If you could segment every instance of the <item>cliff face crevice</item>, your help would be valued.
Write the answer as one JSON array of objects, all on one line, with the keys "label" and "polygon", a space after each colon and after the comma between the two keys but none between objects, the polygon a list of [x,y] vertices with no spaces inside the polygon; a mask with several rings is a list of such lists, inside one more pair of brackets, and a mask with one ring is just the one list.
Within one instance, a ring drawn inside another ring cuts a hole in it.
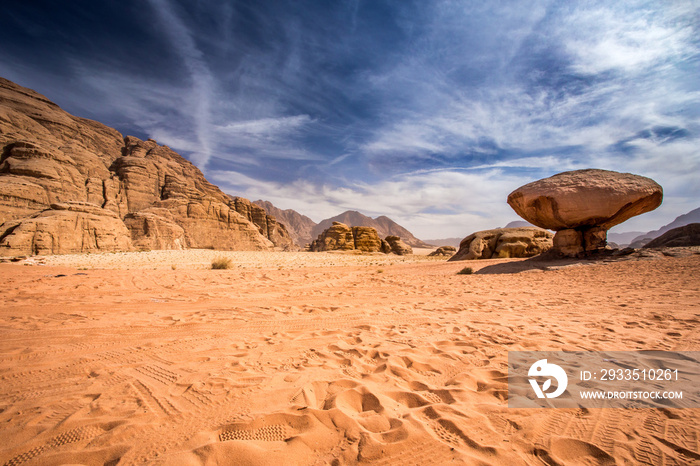
[{"label": "cliff face crevice", "polygon": [[0,238],[0,255],[151,249],[211,248],[227,250],[253,250],[292,249],[294,245],[285,227],[262,209],[241,198],[229,196],[207,180],[198,168],[168,147],[151,140],[143,141],[132,136],[123,137],[119,132],[100,123],[70,115],[37,93],[0,78]]}]

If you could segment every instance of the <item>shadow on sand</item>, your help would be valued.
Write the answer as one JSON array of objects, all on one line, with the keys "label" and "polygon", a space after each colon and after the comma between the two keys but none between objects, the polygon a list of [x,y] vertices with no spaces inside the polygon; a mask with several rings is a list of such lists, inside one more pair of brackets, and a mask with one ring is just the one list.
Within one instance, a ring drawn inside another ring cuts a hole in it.
[{"label": "shadow on sand", "polygon": [[476,271],[475,274],[509,274],[533,271],[550,271],[573,266],[590,265],[605,262],[613,262],[631,260],[645,260],[658,258],[666,256],[671,257],[682,257],[700,254],[700,247],[674,247],[634,249],[628,248],[621,250],[608,250],[581,258],[562,258],[548,252],[522,261],[500,263],[486,266]]},{"label": "shadow on sand", "polygon": [[588,264],[595,262],[589,259],[556,258],[536,256],[525,260],[516,262],[506,262],[486,266],[476,271],[475,274],[507,274],[520,273],[530,271],[542,271],[555,270],[560,268]]}]

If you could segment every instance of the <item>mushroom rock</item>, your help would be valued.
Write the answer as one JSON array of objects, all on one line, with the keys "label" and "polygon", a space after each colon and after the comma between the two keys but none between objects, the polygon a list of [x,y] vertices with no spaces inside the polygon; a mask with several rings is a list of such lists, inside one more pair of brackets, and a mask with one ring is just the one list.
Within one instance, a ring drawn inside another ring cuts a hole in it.
[{"label": "mushroom rock", "polygon": [[597,169],[587,169],[565,172],[527,184],[513,191],[508,197],[508,203],[522,218],[539,227],[556,231],[553,243],[553,250],[562,255],[572,257],[604,249],[607,243],[607,232],[611,227],[621,223],[634,216],[654,210],[661,204],[663,197],[662,187],[651,179],[637,175]]}]

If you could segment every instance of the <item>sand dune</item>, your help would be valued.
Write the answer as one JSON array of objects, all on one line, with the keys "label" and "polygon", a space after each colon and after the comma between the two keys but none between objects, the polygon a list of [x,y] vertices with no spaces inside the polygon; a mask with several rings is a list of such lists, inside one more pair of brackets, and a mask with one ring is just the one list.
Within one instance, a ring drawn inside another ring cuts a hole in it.
[{"label": "sand dune", "polygon": [[[513,409],[507,407],[507,351],[512,350],[700,350],[700,255],[561,266],[527,267],[519,259],[448,263],[428,258],[295,253],[227,253],[235,262],[231,270],[207,270],[216,251],[157,252],[46,257],[44,266],[1,263],[0,358],[0,465],[79,464],[409,464],[690,464],[700,462],[700,422],[697,409]],[[497,274],[456,275],[466,265]]]}]

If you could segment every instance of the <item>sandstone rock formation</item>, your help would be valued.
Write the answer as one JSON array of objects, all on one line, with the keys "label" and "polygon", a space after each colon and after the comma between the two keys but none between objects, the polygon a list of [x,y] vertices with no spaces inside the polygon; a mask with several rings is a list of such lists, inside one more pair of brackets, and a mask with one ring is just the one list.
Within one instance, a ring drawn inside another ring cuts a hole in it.
[{"label": "sandstone rock formation", "polygon": [[571,257],[600,250],[605,248],[608,229],[634,216],[653,210],[661,204],[663,196],[662,188],[651,179],[636,175],[596,169],[588,169],[561,173],[554,176],[527,184],[513,191],[508,197],[508,203],[522,218],[539,227],[557,231],[553,243],[555,253]]},{"label": "sandstone rock formation", "polygon": [[309,250],[313,252],[340,250],[341,251],[357,251],[369,253],[376,252],[381,252],[386,254],[393,253],[399,255],[413,254],[412,248],[406,244],[397,236],[387,236],[386,240],[380,239],[377,232],[374,228],[359,226],[350,227],[340,222],[333,222],[332,226],[320,234],[317,239],[310,244]]},{"label": "sandstone rock formation", "polygon": [[[285,228],[262,209],[241,198],[232,198],[207,181],[199,169],[170,149],[151,140],[143,141],[131,136],[124,137],[118,132],[97,122],[70,115],[40,94],[0,78],[0,255],[97,251],[138,248],[201,248],[259,250],[294,248]],[[105,235],[109,227],[115,236]]]},{"label": "sandstone rock formation", "polygon": [[455,247],[447,245],[448,246],[442,246],[438,248],[434,251],[427,255],[432,257],[441,256],[451,257],[456,253],[457,249]]},{"label": "sandstone rock formation", "polygon": [[397,255],[408,255],[413,254],[412,248],[404,242],[402,240],[399,236],[390,235],[385,238],[385,242],[389,245],[389,252],[393,253]]},{"label": "sandstone rock formation", "polygon": [[351,227],[339,222],[334,222],[332,226],[320,234],[317,239],[312,242],[310,246],[310,251],[318,252],[322,251],[343,250],[345,251],[356,250],[364,252],[382,252],[382,241],[377,234],[376,230],[368,227]]},{"label": "sandstone rock formation", "polygon": [[351,226],[362,226],[374,228],[381,239],[387,236],[399,236],[408,245],[413,247],[426,248],[431,246],[417,238],[409,231],[386,216],[381,216],[374,219],[355,211],[346,211],[339,215],[331,218],[323,220],[312,229],[311,233],[312,237],[316,237],[331,226],[333,222],[339,222]]},{"label": "sandstone rock formation", "polygon": [[22,254],[26,255],[37,254],[62,254],[86,252],[101,252],[127,251],[132,249],[129,232],[117,214],[93,204],[77,202],[51,204],[49,209],[34,214],[27,218],[6,222],[3,226],[4,233],[0,237],[0,255]]},{"label": "sandstone rock formation", "polygon": [[312,229],[317,225],[312,219],[299,213],[292,209],[281,210],[268,201],[258,200],[252,203],[263,208],[268,214],[284,224],[290,236],[296,245],[302,248],[311,243],[313,239]]},{"label": "sandstone rock formation", "polygon": [[448,260],[451,261],[497,258],[508,258],[529,257],[537,255],[548,250],[552,247],[553,234],[543,229],[532,227],[522,228],[503,228],[481,231],[472,234],[463,239],[457,253]]},{"label": "sandstone rock formation", "polygon": [[690,246],[700,246],[700,223],[692,223],[687,225],[669,230],[669,231],[647,243],[643,248],[679,247]]}]

